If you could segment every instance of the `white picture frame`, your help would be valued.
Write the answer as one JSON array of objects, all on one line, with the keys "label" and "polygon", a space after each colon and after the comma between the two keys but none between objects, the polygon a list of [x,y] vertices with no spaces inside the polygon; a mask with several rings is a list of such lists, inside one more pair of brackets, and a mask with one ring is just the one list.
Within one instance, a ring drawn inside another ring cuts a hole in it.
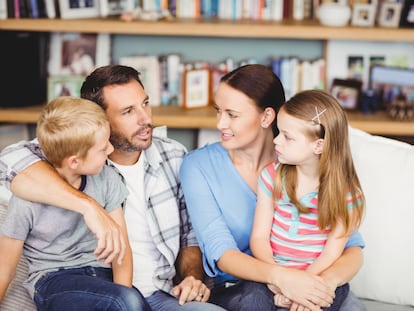
[{"label": "white picture frame", "polygon": [[80,90],[85,77],[82,76],[52,76],[48,78],[47,99],[48,103],[54,99],[61,96],[71,96],[80,97]]},{"label": "white picture frame", "polygon": [[124,56],[119,58],[119,64],[122,65],[131,67],[135,69],[139,72],[141,81],[147,94],[149,98],[150,105],[154,107],[160,106],[161,100],[161,89],[160,66],[157,56],[153,55],[133,55],[131,56]]},{"label": "white picture frame", "polygon": [[192,70],[188,70],[184,72],[183,83],[183,107],[188,109],[205,107],[210,104],[210,69],[194,69]]},{"label": "white picture frame", "polygon": [[386,27],[395,28],[399,26],[400,19],[402,8],[402,3],[392,2],[384,2],[381,6],[380,8],[378,20],[378,25],[382,27]]},{"label": "white picture frame", "polygon": [[100,12],[101,17],[113,16],[122,15],[123,13],[132,12],[134,9],[134,1],[132,0],[99,0],[99,4]]},{"label": "white picture frame", "polygon": [[[111,62],[111,50],[110,35],[104,33],[96,34],[74,33],[52,33],[50,43],[50,56],[48,64],[48,72],[50,76],[57,75],[83,75],[85,76],[89,74],[98,67],[109,65]],[[75,56],[79,56],[76,61],[75,60]],[[83,57],[86,53],[87,57]]]},{"label": "white picture frame", "polygon": [[60,17],[63,19],[89,18],[95,17],[99,17],[100,15],[99,0],[58,0],[60,12]]},{"label": "white picture frame", "polygon": [[354,4],[351,24],[352,26],[356,26],[369,27],[374,26],[377,6],[376,4]]}]

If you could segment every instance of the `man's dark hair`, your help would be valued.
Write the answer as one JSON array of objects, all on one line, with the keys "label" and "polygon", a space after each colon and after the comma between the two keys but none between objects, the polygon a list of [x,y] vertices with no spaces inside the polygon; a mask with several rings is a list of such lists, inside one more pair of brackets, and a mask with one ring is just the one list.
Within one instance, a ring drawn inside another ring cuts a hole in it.
[{"label": "man's dark hair", "polygon": [[136,80],[144,89],[144,87],[140,78],[140,73],[132,67],[120,65],[107,65],[96,69],[88,76],[86,78],[82,85],[80,92],[81,93],[81,97],[92,101],[96,103],[106,110],[107,106],[104,99],[102,90],[105,86],[112,85],[119,85],[126,84],[132,80]]}]

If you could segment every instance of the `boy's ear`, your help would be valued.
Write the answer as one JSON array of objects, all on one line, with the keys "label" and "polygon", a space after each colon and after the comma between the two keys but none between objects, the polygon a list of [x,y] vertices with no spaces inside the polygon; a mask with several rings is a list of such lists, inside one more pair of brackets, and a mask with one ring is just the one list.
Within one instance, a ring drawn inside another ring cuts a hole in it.
[{"label": "boy's ear", "polygon": [[320,155],[322,153],[324,145],[324,139],[322,138],[320,138],[315,141],[314,149],[314,153],[318,155]]},{"label": "boy's ear", "polygon": [[63,161],[65,161],[68,167],[72,169],[76,169],[79,163],[79,160],[77,156],[75,155],[73,155],[68,157]]}]

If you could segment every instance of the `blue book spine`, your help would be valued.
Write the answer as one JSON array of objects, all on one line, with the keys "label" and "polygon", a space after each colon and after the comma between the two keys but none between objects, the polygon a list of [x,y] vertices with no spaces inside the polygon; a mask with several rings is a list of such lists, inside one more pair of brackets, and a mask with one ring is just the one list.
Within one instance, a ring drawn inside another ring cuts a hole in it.
[{"label": "blue book spine", "polygon": [[219,4],[218,5],[219,0],[211,0],[211,17],[216,17],[218,16],[218,12]]},{"label": "blue book spine", "polygon": [[38,7],[37,0],[30,0],[31,10],[31,17],[34,18],[39,18],[39,12]]}]

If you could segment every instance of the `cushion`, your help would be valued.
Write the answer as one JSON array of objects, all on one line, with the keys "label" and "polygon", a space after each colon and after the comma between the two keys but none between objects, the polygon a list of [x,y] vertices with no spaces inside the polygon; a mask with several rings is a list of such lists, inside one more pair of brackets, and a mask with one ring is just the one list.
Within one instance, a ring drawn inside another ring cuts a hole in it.
[{"label": "cushion", "polygon": [[412,283],[414,279],[414,270],[412,266],[414,262],[414,244],[412,240],[414,212],[414,146],[394,140],[369,134],[356,129],[350,128],[350,139],[351,149],[356,169],[366,197],[366,212],[360,230],[366,243],[363,266],[351,283],[352,290],[359,297],[399,304],[414,305],[414,299]]},{"label": "cushion", "polygon": [[[0,304],[0,310],[5,311],[17,311],[15,310],[35,311],[36,309],[35,305],[25,288],[23,288],[22,283],[26,278],[28,269],[27,263],[23,255],[20,260],[16,270],[16,274],[14,280],[10,284],[7,291],[6,295],[3,300]],[[4,187],[0,187],[0,226],[4,219],[7,212],[7,204],[9,195],[8,191]]]}]

